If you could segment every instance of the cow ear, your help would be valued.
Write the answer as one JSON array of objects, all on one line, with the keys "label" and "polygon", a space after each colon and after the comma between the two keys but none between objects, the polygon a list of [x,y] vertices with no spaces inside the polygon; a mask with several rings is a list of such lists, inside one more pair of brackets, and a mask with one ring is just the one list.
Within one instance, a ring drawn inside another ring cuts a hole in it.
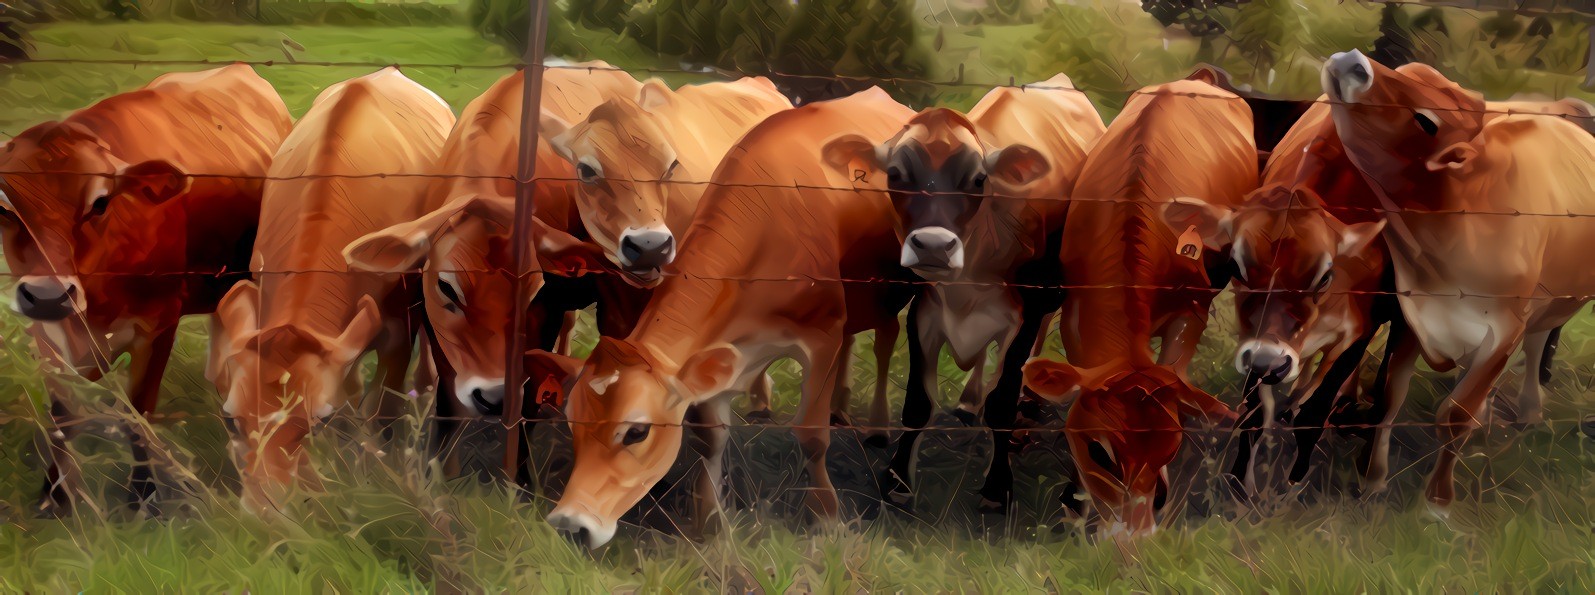
[{"label": "cow ear", "polygon": [[525,360],[526,378],[535,389],[533,401],[540,405],[547,405],[555,409],[561,409],[584,363],[581,359],[542,350],[531,350],[526,353]]},{"label": "cow ear", "polygon": [[1029,389],[1048,401],[1058,404],[1065,404],[1076,390],[1083,387],[1084,378],[1080,370],[1074,366],[1067,363],[1037,357],[1030,359],[1022,368],[1023,383]]},{"label": "cow ear", "polygon": [[1349,256],[1359,253],[1376,238],[1386,225],[1385,219],[1371,222],[1363,222],[1349,225],[1342,231],[1337,250],[1339,256]]},{"label": "cow ear", "polygon": [[1188,197],[1179,197],[1163,206],[1162,219],[1177,235],[1194,227],[1208,249],[1222,251],[1232,243],[1234,211],[1229,208],[1210,204],[1199,199]]},{"label": "cow ear", "polygon": [[570,152],[562,137],[571,129],[572,124],[545,110],[541,110],[539,117],[539,138],[544,139],[563,158],[570,160]]},{"label": "cow ear", "polygon": [[1229,76],[1224,70],[1214,65],[1206,63],[1199,63],[1191,74],[1186,77],[1186,80],[1190,80],[1204,82],[1216,86],[1228,88],[1229,84]]},{"label": "cow ear", "polygon": [[1444,171],[1449,171],[1460,174],[1464,174],[1471,170],[1472,163],[1479,154],[1478,148],[1470,142],[1458,142],[1436,153],[1426,164],[1429,171],[1439,172]]},{"label": "cow ear", "polygon": [[211,341],[205,373],[208,380],[215,381],[220,370],[221,363],[226,356],[243,348],[249,337],[259,330],[258,318],[259,310],[259,288],[254,282],[245,280],[235,284],[219,302],[211,320]]},{"label": "cow ear", "polygon": [[1180,392],[1179,411],[1183,417],[1202,420],[1206,422],[1215,424],[1227,421],[1234,421],[1238,419],[1237,413],[1224,403],[1206,392],[1196,387],[1186,386]]},{"label": "cow ear", "polygon": [[1051,163],[1038,151],[1023,144],[1014,144],[999,150],[988,156],[987,167],[989,175],[1013,187],[1023,187],[1047,175],[1051,169]]},{"label": "cow ear", "polygon": [[730,388],[735,379],[736,371],[741,363],[742,356],[738,349],[728,344],[721,344],[698,353],[689,358],[676,374],[676,378],[686,393],[681,396],[692,404],[712,397]]},{"label": "cow ear", "polygon": [[346,263],[354,270],[368,272],[382,272],[393,273],[419,270],[430,249],[430,237],[421,221],[411,221],[394,225],[358,238],[345,247],[343,254]]},{"label": "cow ear", "polygon": [[608,261],[602,248],[593,243],[580,240],[567,232],[550,227],[540,219],[534,219],[536,237],[537,256],[544,271],[556,271],[566,276],[578,276],[584,273],[605,270]]},{"label": "cow ear", "polygon": [[845,175],[853,182],[863,181],[881,170],[883,165],[880,153],[875,145],[861,136],[854,134],[848,134],[828,142],[822,149],[822,157],[829,166]]},{"label": "cow ear", "polygon": [[638,93],[637,104],[643,109],[651,112],[668,105],[673,101],[674,92],[661,79],[651,78],[643,83]]},{"label": "cow ear", "polygon": [[130,195],[146,200],[154,204],[161,204],[187,191],[191,184],[191,178],[168,161],[160,160],[151,160],[123,167],[117,174],[113,195]]},{"label": "cow ear", "polygon": [[361,297],[357,305],[355,315],[342,334],[327,343],[328,355],[333,361],[350,364],[366,351],[382,329],[382,322],[380,310],[374,298],[368,295]]}]

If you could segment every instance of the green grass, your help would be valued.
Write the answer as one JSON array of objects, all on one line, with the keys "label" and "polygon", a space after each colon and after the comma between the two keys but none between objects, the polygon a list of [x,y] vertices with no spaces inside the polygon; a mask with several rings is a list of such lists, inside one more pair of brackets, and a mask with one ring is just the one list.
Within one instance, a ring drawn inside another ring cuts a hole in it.
[{"label": "green grass", "polygon": [[[519,502],[505,491],[467,479],[435,480],[411,443],[379,454],[362,432],[324,430],[313,445],[329,491],[290,500],[281,516],[256,518],[241,511],[231,493],[237,476],[226,456],[216,394],[203,379],[204,338],[201,320],[186,321],[166,383],[162,412],[194,414],[188,421],[159,425],[159,437],[194,478],[192,497],[168,493],[166,518],[150,520],[110,509],[61,520],[34,519],[31,498],[40,478],[32,453],[41,374],[17,317],[0,315],[0,407],[15,420],[0,433],[0,565],[0,590],[29,592],[304,591],[377,592],[426,590],[438,579],[490,591],[845,591],[1380,592],[1591,591],[1595,581],[1595,451],[1569,424],[1592,407],[1595,324],[1583,315],[1567,330],[1546,414],[1553,424],[1521,433],[1501,430],[1479,439],[1458,471],[1463,495],[1449,524],[1430,520],[1418,502],[1428,460],[1398,471],[1392,494],[1365,503],[1336,492],[1299,500],[1280,497],[1263,515],[1237,515],[1232,505],[1220,504],[1211,516],[1183,518],[1128,552],[1075,531],[1050,533],[1035,520],[1054,518],[1041,504],[1058,482],[1045,474],[1021,477],[1027,513],[996,525],[959,522],[958,511],[923,522],[895,516],[828,529],[810,529],[782,515],[740,511],[726,532],[702,542],[629,529],[596,556],[570,548],[542,522],[546,501]],[[512,57],[462,28],[257,27],[180,24],[56,25],[37,29],[40,57],[284,60],[284,37],[304,47],[297,60],[502,64]],[[0,131],[12,133],[180,67],[0,64]],[[1014,45],[1044,32],[1034,26],[949,30],[947,50],[939,69],[963,63],[969,78],[1001,83],[1027,50]],[[98,507],[120,502],[126,469],[125,440],[98,426],[73,445],[87,468]],[[1204,386],[1233,402],[1235,378],[1228,365],[1233,322],[1226,297],[1218,305],[1194,372]],[[320,89],[368,69],[281,65],[260,68],[298,115]],[[407,71],[458,108],[508,70],[420,68]],[[1453,377],[1426,372],[1417,380],[1403,422],[1428,421]],[[633,47],[596,35],[591,46],[622,66],[656,66]],[[126,377],[118,370],[100,387],[77,382],[79,399],[103,410]],[[867,395],[874,381],[867,337],[855,347],[854,391]],[[800,370],[788,365],[777,372],[779,410],[791,413]],[[964,374],[942,361],[943,405],[952,404]],[[907,355],[898,344],[890,395],[900,402]],[[1350,462],[1341,458],[1327,475],[1344,480]],[[591,347],[591,328],[584,325],[580,345]],[[949,93],[944,102],[973,101]],[[11,294],[0,287],[0,310]]]}]

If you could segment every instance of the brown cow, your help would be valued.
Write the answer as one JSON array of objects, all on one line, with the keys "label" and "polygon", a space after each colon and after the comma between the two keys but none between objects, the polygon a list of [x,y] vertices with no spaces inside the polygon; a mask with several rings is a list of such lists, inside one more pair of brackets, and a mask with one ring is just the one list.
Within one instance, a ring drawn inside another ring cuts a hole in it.
[{"label": "brown cow", "polygon": [[258,280],[237,284],[219,304],[211,373],[234,425],[234,442],[244,449],[240,460],[245,502],[258,506],[271,502],[281,486],[312,477],[301,444],[317,420],[326,418],[360,383],[355,364],[366,351],[377,352],[382,416],[387,420],[401,412],[397,406],[420,318],[410,316],[417,289],[398,275],[351,273],[340,254],[355,237],[429,212],[424,184],[411,177],[387,177],[380,174],[431,172],[454,118],[448,104],[392,67],[328,87],[294,128],[274,158],[264,192],[260,230],[251,264]]},{"label": "brown cow", "polygon": [[[1164,471],[1182,443],[1182,418],[1220,418],[1233,415],[1225,405],[1189,383],[1185,372],[1205,325],[1211,299],[1228,281],[1228,256],[1205,248],[1190,233],[1175,234],[1158,219],[1161,204],[1183,197],[1198,197],[1211,204],[1234,206],[1258,183],[1257,162],[1248,108],[1238,97],[1204,82],[1186,80],[1150,87],[1134,95],[1091,152],[1072,193],[1061,258],[1067,290],[1060,323],[1069,364],[1034,358],[1024,368],[1025,383],[1039,395],[1057,402],[1080,389],[1066,420],[1067,438],[1084,485],[1116,533],[1126,529],[1133,535],[1155,530],[1155,513],[1167,491]],[[1161,353],[1153,353],[1149,341],[1162,338]]]},{"label": "brown cow", "polygon": [[[234,65],[205,71],[162,75],[143,88],[107,99],[59,121],[36,125],[8,143],[0,161],[0,230],[10,272],[20,276],[13,308],[36,321],[32,329],[44,357],[94,381],[122,354],[131,355],[128,400],[140,414],[154,410],[180,316],[213,312],[223,293],[245,276],[259,210],[261,186],[271,155],[292,126],[288,111],[274,89],[248,66]],[[46,488],[47,504],[64,510],[80,484],[64,444],[77,432],[62,387],[52,386],[51,468]],[[135,506],[154,494],[142,435],[133,432]]]},{"label": "brown cow", "polygon": [[[1595,276],[1581,259],[1593,239],[1582,221],[1566,214],[1595,212],[1594,138],[1566,120],[1530,115],[1492,115],[1483,101],[1426,65],[1410,64],[1394,71],[1371,62],[1358,51],[1335,54],[1325,65],[1322,84],[1332,100],[1334,125],[1350,160],[1361,171],[1387,213],[1384,236],[1392,254],[1402,311],[1418,338],[1424,359],[1437,371],[1464,365],[1467,371],[1438,416],[1443,449],[1425,495],[1433,510],[1443,516],[1454,497],[1453,469],[1466,438],[1480,425],[1489,393],[1519,343],[1542,344],[1584,304],[1595,289]],[[1506,238],[1484,243],[1479,238]]]},{"label": "brown cow", "polygon": [[[866,166],[858,175],[885,177],[891,190],[902,265],[933,284],[925,286],[909,311],[915,330],[909,341],[912,360],[903,418],[906,426],[919,429],[929,421],[932,395],[941,392],[934,370],[944,345],[962,370],[973,370],[955,414],[972,425],[989,388],[980,376],[988,346],[995,342],[1001,355],[996,399],[986,413],[991,428],[1010,428],[1020,387],[1020,368],[1041,334],[1042,318],[1058,309],[1058,252],[1068,196],[1088,149],[1105,131],[1100,115],[1065,75],[1058,75],[1031,88],[998,87],[990,92],[966,116],[945,108],[930,108],[915,116],[898,134],[877,146],[856,135],[844,136],[827,146],[827,160],[842,168],[858,162]],[[890,474],[881,484],[888,500],[905,507],[912,493],[907,483],[917,432],[909,431],[900,438]],[[986,495],[988,506],[1002,507],[1012,486],[1007,468],[1007,437],[1000,436]],[[877,391],[870,424],[879,428],[886,424],[885,390]]]},{"label": "brown cow", "polygon": [[657,78],[645,82],[636,98],[612,98],[591,111],[585,120],[572,123],[545,112],[538,128],[541,136],[549,139],[556,152],[573,166],[579,183],[575,199],[591,240],[603,248],[611,261],[641,287],[657,285],[661,268],[672,261],[676,252],[675,233],[684,232],[713,172],[724,155],[747,130],[774,113],[791,108],[790,102],[764,77],[753,77],[730,82],[684,86],[675,92]]},{"label": "brown cow", "polygon": [[[446,418],[500,413],[504,396],[505,336],[514,314],[509,240],[521,124],[523,76],[519,71],[500,80],[467,105],[445,145],[439,171],[442,175],[429,191],[429,203],[440,207],[427,215],[370,233],[346,246],[345,259],[353,269],[377,272],[415,271],[424,268],[423,291],[428,325],[435,340],[434,357],[439,363],[439,414]],[[580,118],[609,98],[637,95],[640,84],[628,74],[599,61],[545,70],[541,110],[562,118]],[[547,279],[560,289],[533,301],[526,319],[526,332],[544,347],[551,347],[560,329],[560,316],[592,303],[599,293],[606,293],[601,321],[612,319],[611,310],[635,313],[647,295],[626,287],[624,281],[583,281]],[[541,137],[537,149],[537,219],[542,237],[579,238],[586,236],[573,199],[573,168]],[[578,264],[550,268],[595,268]],[[440,434],[452,434],[452,425],[446,424]]]},{"label": "brown cow", "polygon": [[572,430],[576,466],[549,522],[581,543],[595,548],[613,537],[619,517],[667,472],[680,447],[688,407],[698,406],[698,426],[709,447],[698,487],[701,523],[713,522],[719,501],[729,391],[747,387],[771,361],[790,355],[807,369],[796,430],[812,484],[808,507],[823,518],[834,518],[840,505],[826,468],[831,397],[845,372],[844,338],[894,319],[913,291],[897,261],[898,246],[882,179],[856,181],[824,163],[821,147],[841,132],[857,132],[876,143],[892,136],[913,114],[877,88],[843,99],[813,104],[774,115],[745,135],[716,172],[673,266],[680,274],[667,276],[632,334],[625,339],[603,338],[573,383],[566,411]]}]

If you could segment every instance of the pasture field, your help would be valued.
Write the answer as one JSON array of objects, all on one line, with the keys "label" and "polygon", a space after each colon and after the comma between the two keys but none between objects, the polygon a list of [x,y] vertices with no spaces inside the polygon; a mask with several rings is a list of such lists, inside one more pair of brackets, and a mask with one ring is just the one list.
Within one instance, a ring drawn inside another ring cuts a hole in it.
[{"label": "pasture field", "polygon": [[[1019,500],[1007,518],[976,516],[972,504],[990,441],[984,432],[951,426],[927,440],[918,459],[921,494],[912,514],[879,510],[869,469],[882,469],[889,451],[865,446],[853,432],[837,432],[831,465],[850,520],[842,527],[806,528],[791,506],[805,485],[788,431],[760,426],[736,427],[729,464],[737,507],[726,530],[701,540],[671,535],[684,488],[670,489],[691,464],[685,460],[612,544],[594,555],[569,545],[541,520],[550,503],[541,493],[523,498],[473,477],[440,479],[417,438],[383,447],[352,419],[335,420],[313,444],[327,491],[290,500],[280,514],[256,518],[239,507],[215,390],[204,378],[205,333],[202,319],[187,320],[164,385],[163,420],[154,426],[173,465],[163,471],[162,517],[153,519],[123,511],[126,441],[107,424],[95,424],[75,445],[98,500],[67,519],[37,518],[32,500],[42,479],[35,443],[42,400],[41,370],[21,321],[9,313],[9,282],[0,296],[0,509],[0,592],[408,592],[455,588],[501,592],[703,591],[822,592],[1551,592],[1584,593],[1595,590],[1595,443],[1580,433],[1577,420],[1595,409],[1595,319],[1583,314],[1566,328],[1547,400],[1546,425],[1521,431],[1497,424],[1477,438],[1457,471],[1462,493],[1449,521],[1435,520],[1423,509],[1421,491],[1436,445],[1426,424],[1456,376],[1423,370],[1414,385],[1395,445],[1391,491],[1364,499],[1353,496],[1355,439],[1330,439],[1312,490],[1268,494],[1252,509],[1235,505],[1212,472],[1226,463],[1228,437],[1221,431],[1194,431],[1175,477],[1188,495],[1180,517],[1130,551],[1093,538],[1057,503],[1065,455],[1045,433],[1017,464]],[[481,65],[405,69],[458,110],[504,73],[513,56],[462,28],[274,27],[185,24],[53,24],[33,30],[38,58],[272,60],[286,63],[260,69],[298,117],[322,88],[370,69],[292,65],[292,60]],[[0,133],[8,137],[35,123],[186,66],[41,63],[0,65]],[[1193,370],[1202,385],[1229,403],[1238,403],[1229,299],[1221,298]],[[1017,60],[1012,40],[1036,38],[1037,25],[961,29],[947,39],[949,60]],[[544,424],[536,429],[534,463],[550,477],[563,467],[559,428]],[[76,382],[85,410],[111,411],[126,376],[114,370],[102,386]],[[778,420],[793,413],[799,369],[790,365],[776,370]],[[867,396],[874,381],[870,338],[855,344],[854,393]],[[605,58],[623,67],[652,66],[637,48],[595,36]],[[943,406],[952,405],[965,374],[943,361]],[[484,424],[474,432],[488,466],[497,460],[496,430]],[[893,399],[901,400],[907,355],[899,344],[891,379]],[[978,94],[948,93],[943,102],[965,108]],[[1522,372],[1519,363],[1499,390],[1510,397]],[[577,352],[592,347],[591,325],[583,322]],[[1113,105],[1111,92],[1093,95],[1100,105]],[[855,397],[856,415],[868,404]]]}]

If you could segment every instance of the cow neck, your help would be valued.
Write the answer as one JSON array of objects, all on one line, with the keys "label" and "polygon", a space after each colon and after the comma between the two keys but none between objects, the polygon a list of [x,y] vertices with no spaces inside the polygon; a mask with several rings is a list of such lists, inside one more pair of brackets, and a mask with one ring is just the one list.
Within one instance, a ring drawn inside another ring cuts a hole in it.
[{"label": "cow neck", "polygon": [[677,367],[697,352],[721,342],[729,342],[733,338],[724,336],[735,311],[741,292],[737,283],[726,280],[689,277],[676,277],[670,279],[657,291],[630,339],[634,343],[668,359]]},{"label": "cow neck", "polygon": [[1132,182],[1112,200],[1079,201],[1073,204],[1069,216],[1071,223],[1077,222],[1066,235],[1064,269],[1066,300],[1065,312],[1072,316],[1079,342],[1067,350],[1070,361],[1080,366],[1093,367],[1116,361],[1150,365],[1154,359],[1150,347],[1153,302],[1157,297],[1152,287],[1160,282],[1155,266],[1168,256],[1155,254],[1155,247],[1166,243],[1157,240],[1156,213],[1147,204],[1144,190],[1138,182]]}]

